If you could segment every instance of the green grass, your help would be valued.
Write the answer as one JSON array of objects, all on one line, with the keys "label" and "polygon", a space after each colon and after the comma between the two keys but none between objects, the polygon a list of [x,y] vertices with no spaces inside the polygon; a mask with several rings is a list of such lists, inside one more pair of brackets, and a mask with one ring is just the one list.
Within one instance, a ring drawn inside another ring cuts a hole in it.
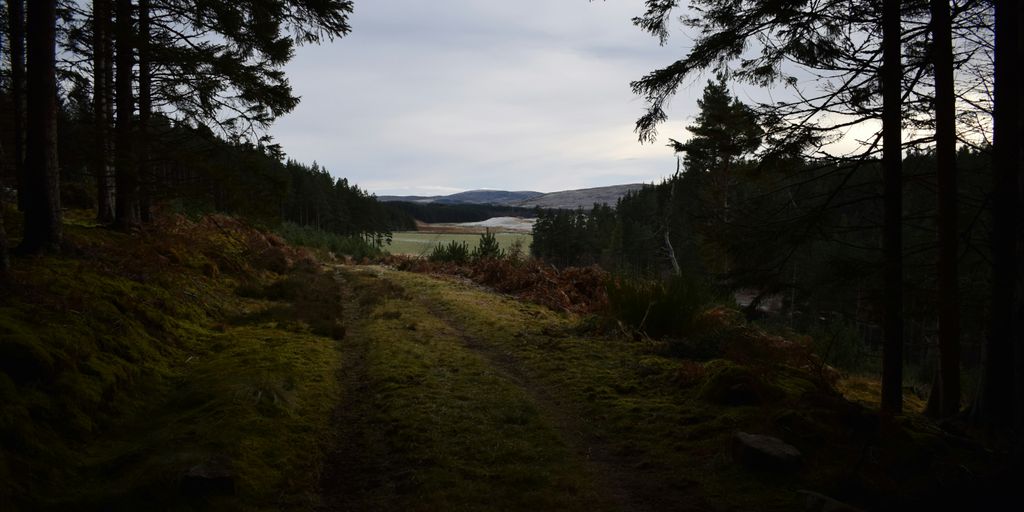
[{"label": "green grass", "polygon": [[[383,405],[381,422],[402,427],[388,433],[388,444],[415,447],[413,460],[425,460],[429,469],[413,494],[418,499],[446,507],[471,503],[461,509],[521,509],[527,503],[476,501],[495,492],[480,475],[507,470],[494,463],[510,463],[513,474],[551,475],[550,460],[568,458],[585,467],[578,454],[549,440],[563,421],[577,421],[586,434],[604,440],[614,462],[623,465],[611,478],[624,474],[652,500],[711,509],[750,506],[779,510],[795,506],[799,497],[790,489],[744,475],[728,458],[729,439],[734,429],[762,427],[766,420],[757,407],[724,408],[696,400],[696,390],[682,389],[675,381],[679,361],[653,354],[643,344],[573,335],[577,319],[534,305],[526,304],[469,286],[415,274],[370,269],[406,290],[408,299],[382,306],[365,331],[380,345],[373,372],[381,382]],[[488,367],[480,354],[514,358],[521,380],[507,378]],[[526,436],[520,448],[543,447],[539,452],[516,452],[516,445],[502,446],[512,434]],[[560,487],[542,479],[541,498],[561,498]],[[538,405],[538,395],[549,395],[565,409],[560,413]],[[511,431],[500,430],[502,415],[525,419]],[[514,451],[492,459],[485,450],[494,443]],[[398,320],[384,321],[380,310],[402,311]],[[466,459],[447,459],[452,452],[474,455]],[[481,346],[471,351],[462,335]],[[459,474],[448,473],[442,468],[462,468]],[[542,502],[526,508],[551,509]],[[591,475],[590,482],[602,482],[601,475]],[[434,313],[452,322],[439,324]]]},{"label": "green grass", "polygon": [[[383,248],[393,254],[425,256],[436,246],[440,244],[446,244],[451,241],[466,242],[472,250],[479,244],[480,234],[423,233],[425,232],[406,231],[394,233],[392,243]],[[507,252],[516,240],[520,240],[522,244],[524,253],[528,253],[529,247],[532,242],[532,235],[528,233],[494,233],[501,248]]]},{"label": "green grass", "polygon": [[346,268],[346,274],[364,300],[363,322],[354,326],[351,335],[366,345],[366,396],[373,398],[354,411],[366,425],[368,441],[357,448],[369,451],[367,466],[348,469],[367,481],[354,483],[343,508],[357,510],[601,510],[608,507],[599,501],[593,483],[563,441],[557,429],[544,418],[527,392],[499,374],[483,356],[467,348],[459,333],[411,296],[421,290],[397,287],[376,275],[373,267],[367,272]]}]

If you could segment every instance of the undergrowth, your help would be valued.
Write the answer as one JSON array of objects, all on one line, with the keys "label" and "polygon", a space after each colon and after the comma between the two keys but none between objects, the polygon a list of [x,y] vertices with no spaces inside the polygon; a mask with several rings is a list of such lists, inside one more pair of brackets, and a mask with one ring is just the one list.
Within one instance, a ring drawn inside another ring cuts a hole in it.
[{"label": "undergrowth", "polygon": [[607,287],[608,303],[608,313],[613,319],[622,323],[627,327],[653,338],[688,335],[692,332],[696,318],[707,306],[711,302],[710,294],[695,281],[681,276],[674,276],[665,281],[646,280],[618,277],[609,280]]},{"label": "undergrowth", "polygon": [[358,236],[345,236],[321,230],[311,227],[285,222],[276,228],[276,232],[290,244],[328,251],[339,257],[346,256],[358,261],[380,257],[384,251]]},{"label": "undergrowth", "polygon": [[534,259],[519,260],[511,258],[483,259],[464,263],[440,262],[408,256],[390,256],[381,260],[384,264],[400,270],[422,273],[440,274],[468,279],[501,292],[560,311],[579,313],[592,313],[603,310],[608,302],[604,284],[609,274],[597,266],[560,269]]}]

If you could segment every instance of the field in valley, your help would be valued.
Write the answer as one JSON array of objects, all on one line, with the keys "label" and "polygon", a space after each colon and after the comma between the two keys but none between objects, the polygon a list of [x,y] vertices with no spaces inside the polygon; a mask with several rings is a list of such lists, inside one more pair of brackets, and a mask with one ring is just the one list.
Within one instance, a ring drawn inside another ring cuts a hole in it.
[{"label": "field in valley", "polygon": [[404,231],[394,233],[392,243],[384,248],[391,253],[398,255],[427,255],[435,246],[446,244],[452,241],[465,242],[472,248],[476,246],[482,233],[488,230],[494,233],[501,247],[507,251],[517,240],[521,243],[524,253],[528,252],[532,242],[531,223],[524,219],[500,218],[476,223],[446,224],[434,224],[418,223],[418,231]]}]

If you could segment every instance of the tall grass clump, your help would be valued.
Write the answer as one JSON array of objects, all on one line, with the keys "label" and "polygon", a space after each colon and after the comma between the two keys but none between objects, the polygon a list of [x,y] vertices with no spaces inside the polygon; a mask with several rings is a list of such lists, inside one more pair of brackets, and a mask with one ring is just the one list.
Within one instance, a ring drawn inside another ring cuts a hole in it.
[{"label": "tall grass clump", "polygon": [[291,245],[297,245],[329,251],[337,255],[346,255],[356,259],[381,257],[384,253],[377,247],[358,236],[345,236],[321,230],[311,227],[285,222],[280,225],[276,231],[281,236]]},{"label": "tall grass clump", "polygon": [[675,276],[663,281],[618,277],[609,280],[607,287],[608,305],[610,317],[627,327],[652,338],[685,336],[693,330],[695,321],[698,315],[711,301],[711,295],[706,288],[690,278],[679,276]]}]

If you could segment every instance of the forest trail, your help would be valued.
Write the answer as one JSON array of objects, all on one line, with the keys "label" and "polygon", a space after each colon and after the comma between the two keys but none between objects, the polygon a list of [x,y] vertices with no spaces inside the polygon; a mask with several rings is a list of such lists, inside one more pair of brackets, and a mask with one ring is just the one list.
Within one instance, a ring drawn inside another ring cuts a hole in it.
[{"label": "forest trail", "polygon": [[[634,381],[638,366],[627,360],[636,356],[605,340],[575,337],[570,318],[457,281],[375,267],[337,267],[336,272],[345,284],[347,337],[341,342],[344,362],[339,374],[345,394],[335,413],[335,450],[329,455],[321,477],[321,510],[710,510],[706,494],[685,471],[671,470],[679,453],[660,453],[671,440],[656,438],[665,421],[652,422],[646,406],[663,407],[666,397],[654,386],[644,398]],[[565,365],[581,356],[586,358],[572,370]],[[655,375],[657,367],[639,371]],[[661,420],[676,421],[660,413]]]}]

